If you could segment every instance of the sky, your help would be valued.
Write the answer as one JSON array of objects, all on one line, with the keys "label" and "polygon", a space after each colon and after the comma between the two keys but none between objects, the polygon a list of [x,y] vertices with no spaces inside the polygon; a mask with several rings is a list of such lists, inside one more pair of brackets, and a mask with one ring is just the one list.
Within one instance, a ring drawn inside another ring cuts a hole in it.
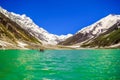
[{"label": "sky", "polygon": [[92,24],[102,18],[110,14],[120,14],[120,0],[0,0],[0,6],[9,11],[12,12],[19,14],[25,14],[31,18],[37,25],[43,28],[49,32],[53,34],[61,35],[64,34],[64,35],[70,33],[74,34],[78,31],[84,27],[85,27]]}]

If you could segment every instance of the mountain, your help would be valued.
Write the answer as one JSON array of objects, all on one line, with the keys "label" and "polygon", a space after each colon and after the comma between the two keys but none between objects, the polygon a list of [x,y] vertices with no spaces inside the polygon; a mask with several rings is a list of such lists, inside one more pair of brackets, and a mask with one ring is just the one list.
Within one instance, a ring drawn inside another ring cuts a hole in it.
[{"label": "mountain", "polygon": [[11,49],[28,48],[40,47],[42,45],[41,41],[40,41],[30,34],[25,30],[21,28],[18,24],[13,21],[0,12],[0,48],[7,48]]},{"label": "mountain", "polygon": [[0,12],[10,19],[11,20],[18,24],[21,28],[28,32],[33,36],[38,39],[44,44],[50,44],[54,45],[62,41],[63,41],[69,37],[73,35],[72,34],[57,36],[59,35],[55,35],[48,32],[34,23],[32,20],[33,19],[31,19],[24,14],[22,15],[16,14],[12,12],[9,12],[1,7],[0,8]]},{"label": "mountain", "polygon": [[[99,48],[102,47],[106,47],[111,48],[109,47],[113,48],[111,47],[115,48],[119,48],[118,47],[120,48],[120,30],[119,28],[116,28],[116,29],[110,32],[103,34],[102,34],[96,38],[91,41],[88,41],[82,44],[81,46],[84,47],[95,47]],[[119,25],[120,27],[120,22]]]},{"label": "mountain", "polygon": [[28,17],[24,14],[22,15],[16,14],[12,12],[9,12],[1,7],[0,8],[0,48],[34,48],[48,46],[49,48],[53,46],[51,45],[63,45],[58,47],[65,47],[65,45],[70,45],[75,46],[75,45],[80,47],[120,47],[120,15],[117,15],[111,14],[101,19],[95,23],[80,30],[75,34],[74,35],[70,34],[66,35],[62,35],[60,36],[52,34],[37,25]]},{"label": "mountain", "polygon": [[[87,46],[91,47],[90,46],[92,47],[94,42],[94,47],[97,46],[108,46],[116,44],[120,42],[120,34],[119,36],[120,32],[119,34],[120,22],[120,15],[115,15],[111,14],[107,16],[108,17],[103,18],[95,23],[82,29],[75,34],[69,38],[66,39],[66,40],[59,43],[61,45],[73,45],[77,44],[82,46],[83,47]],[[103,42],[106,43],[106,44],[102,45]],[[110,44],[107,44],[108,42]]]}]

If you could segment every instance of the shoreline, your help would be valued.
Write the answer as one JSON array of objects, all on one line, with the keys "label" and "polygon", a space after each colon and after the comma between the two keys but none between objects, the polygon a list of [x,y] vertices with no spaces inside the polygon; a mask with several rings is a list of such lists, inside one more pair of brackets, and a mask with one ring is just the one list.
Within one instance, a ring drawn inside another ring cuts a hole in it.
[{"label": "shoreline", "polygon": [[[45,48],[42,50],[101,50],[106,49],[104,50],[115,49],[120,49],[120,48],[60,48],[56,47],[58,48]],[[1,50],[40,50],[41,48],[40,49],[36,48],[37,49],[33,48],[35,49],[27,48],[3,48],[5,49],[1,48],[0,49]]]}]

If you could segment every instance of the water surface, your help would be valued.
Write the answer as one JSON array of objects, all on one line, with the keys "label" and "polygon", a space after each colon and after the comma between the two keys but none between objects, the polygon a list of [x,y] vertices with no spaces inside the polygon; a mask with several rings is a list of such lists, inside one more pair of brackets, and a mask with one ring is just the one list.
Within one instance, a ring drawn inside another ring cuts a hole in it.
[{"label": "water surface", "polygon": [[114,49],[112,50],[108,49],[110,50],[46,50],[45,52],[41,52],[34,50],[0,50],[0,80],[120,80],[120,50]]}]

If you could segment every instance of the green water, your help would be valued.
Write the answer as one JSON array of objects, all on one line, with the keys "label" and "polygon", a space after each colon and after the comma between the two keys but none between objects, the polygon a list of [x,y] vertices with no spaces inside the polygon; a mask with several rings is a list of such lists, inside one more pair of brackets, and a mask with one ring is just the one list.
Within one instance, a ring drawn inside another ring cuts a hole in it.
[{"label": "green water", "polygon": [[0,50],[0,80],[120,80],[120,50],[114,50],[110,49],[112,50],[46,50],[45,52],[41,52],[33,50]]}]

